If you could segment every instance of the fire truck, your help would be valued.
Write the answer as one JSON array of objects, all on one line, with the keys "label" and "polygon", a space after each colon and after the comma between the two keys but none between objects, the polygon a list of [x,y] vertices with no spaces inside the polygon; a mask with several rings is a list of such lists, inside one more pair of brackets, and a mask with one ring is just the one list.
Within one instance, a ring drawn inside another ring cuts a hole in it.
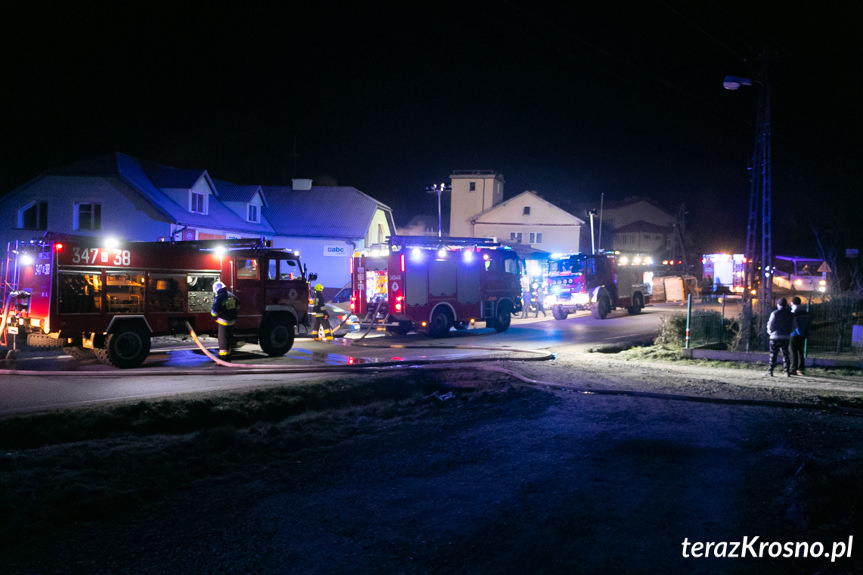
[{"label": "fire truck", "polygon": [[510,327],[511,314],[521,311],[521,264],[515,252],[491,240],[476,238],[409,236],[394,236],[379,250],[354,254],[351,263],[351,311],[361,318],[361,327],[381,326],[390,333],[401,334],[414,330],[436,337],[446,336],[452,328],[465,329],[480,321],[501,333]]},{"label": "fire truck", "polygon": [[581,310],[590,310],[595,319],[605,319],[615,308],[626,308],[630,314],[638,314],[649,301],[652,290],[652,260],[647,257],[622,255],[618,253],[571,254],[556,254],[549,258],[544,306],[552,311],[553,317],[558,320],[566,319],[569,314]]},{"label": "fire truck", "polygon": [[216,334],[218,325],[210,313],[214,299],[213,284],[221,280],[240,302],[239,315],[233,330],[237,339],[258,344],[267,355],[282,356],[292,348],[296,326],[309,324],[309,282],[317,278],[302,266],[298,254],[272,249],[263,240],[210,240],[191,242],[131,242],[110,246],[96,238],[66,237],[48,234],[41,241],[16,242],[8,249],[6,284],[12,288],[5,299],[0,334],[7,340],[25,340],[27,345],[39,347],[61,347],[76,358],[95,357],[106,364],[125,369],[139,366],[149,354],[152,336],[188,333],[187,324],[200,334]]}]

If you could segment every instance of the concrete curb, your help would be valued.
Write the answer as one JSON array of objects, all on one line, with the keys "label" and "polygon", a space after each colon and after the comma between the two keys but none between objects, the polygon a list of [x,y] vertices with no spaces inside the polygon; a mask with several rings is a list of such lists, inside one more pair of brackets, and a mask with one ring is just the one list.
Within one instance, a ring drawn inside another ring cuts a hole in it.
[{"label": "concrete curb", "polygon": [[[733,352],[721,350],[697,349],[684,349],[683,354],[684,358],[691,359],[702,359],[724,361],[737,361],[759,363],[763,363],[767,364],[769,361],[769,354],[765,352]],[[804,364],[808,367],[845,367],[859,369],[863,370],[863,361],[848,359],[841,359],[817,357],[807,357]]]}]

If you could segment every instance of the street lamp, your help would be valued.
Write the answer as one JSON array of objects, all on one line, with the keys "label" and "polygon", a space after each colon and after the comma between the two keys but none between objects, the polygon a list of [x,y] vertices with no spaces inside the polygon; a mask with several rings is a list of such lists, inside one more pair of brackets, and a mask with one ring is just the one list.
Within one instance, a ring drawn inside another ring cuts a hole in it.
[{"label": "street lamp", "polygon": [[[762,52],[760,78],[756,80],[734,76],[727,76],[723,83],[725,89],[736,90],[743,86],[750,86],[754,83],[759,85],[759,97],[755,144],[751,172],[750,206],[748,219],[746,252],[747,264],[744,268],[745,272],[746,298],[752,289],[753,273],[752,267],[755,257],[755,238],[758,225],[758,200],[761,199],[761,243],[760,318],[763,326],[773,308],[773,275],[772,218],[771,144],[770,101],[770,87],[767,78],[767,48]],[[744,305],[744,333],[748,336],[747,310],[751,316],[751,306]]]},{"label": "street lamp", "polygon": [[449,184],[442,183],[429,186],[425,189],[429,193],[437,193],[438,223],[438,237],[442,237],[442,227],[441,204],[441,194],[446,191],[451,191],[451,187]]}]

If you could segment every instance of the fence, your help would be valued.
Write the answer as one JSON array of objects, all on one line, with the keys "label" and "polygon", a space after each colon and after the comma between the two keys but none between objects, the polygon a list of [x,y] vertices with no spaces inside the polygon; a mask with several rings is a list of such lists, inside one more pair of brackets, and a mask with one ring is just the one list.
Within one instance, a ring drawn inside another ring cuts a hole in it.
[{"label": "fence", "polygon": [[[830,355],[863,356],[863,300],[855,294],[825,295],[819,302],[809,304],[809,313],[812,321],[807,346],[807,354]],[[767,317],[762,317],[758,312],[758,306],[754,304],[749,329],[749,349],[743,349],[746,345],[744,315],[736,308],[734,314],[726,315],[724,305],[720,311],[688,310],[689,336],[689,346],[737,351],[766,351],[768,347],[766,328]],[[667,330],[673,334],[685,333],[685,316],[680,315],[676,320],[673,316],[667,320]],[[666,334],[661,342],[673,346],[678,336]]]}]

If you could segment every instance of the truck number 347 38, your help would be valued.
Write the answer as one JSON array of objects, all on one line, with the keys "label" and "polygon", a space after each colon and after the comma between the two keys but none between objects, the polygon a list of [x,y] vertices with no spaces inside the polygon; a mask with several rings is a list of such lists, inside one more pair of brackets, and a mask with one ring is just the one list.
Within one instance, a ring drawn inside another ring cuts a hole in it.
[{"label": "truck number 347 38", "polygon": [[72,264],[79,264],[108,265],[119,266],[129,266],[131,257],[129,250],[94,248],[84,248],[74,247],[73,251]]}]

